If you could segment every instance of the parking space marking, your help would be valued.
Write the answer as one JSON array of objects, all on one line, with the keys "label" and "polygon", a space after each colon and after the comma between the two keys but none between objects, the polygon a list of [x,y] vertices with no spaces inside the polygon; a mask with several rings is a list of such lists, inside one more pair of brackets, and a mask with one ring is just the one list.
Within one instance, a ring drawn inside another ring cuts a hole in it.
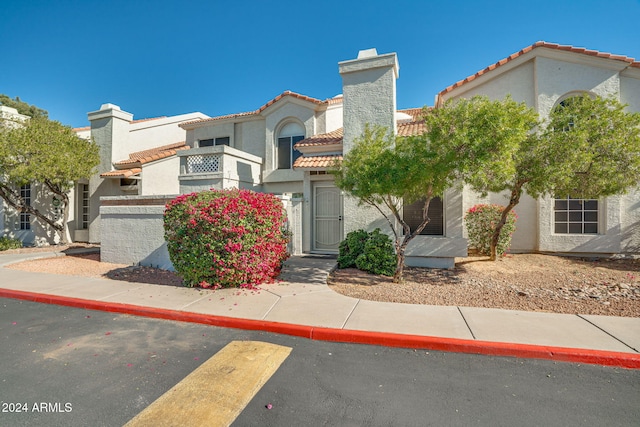
[{"label": "parking space marking", "polygon": [[292,348],[258,341],[232,341],[226,346],[127,423],[125,427],[151,426],[229,426],[289,355]]}]

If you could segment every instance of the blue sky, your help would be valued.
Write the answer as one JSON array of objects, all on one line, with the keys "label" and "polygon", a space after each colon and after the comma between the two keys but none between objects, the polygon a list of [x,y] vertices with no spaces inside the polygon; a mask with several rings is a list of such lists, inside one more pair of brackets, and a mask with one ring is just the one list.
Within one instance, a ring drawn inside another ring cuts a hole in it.
[{"label": "blue sky", "polygon": [[607,0],[472,1],[346,0],[250,1],[234,0],[184,1],[154,0],[77,1],[0,0],[0,92],[48,110],[51,118],[76,127],[88,125],[86,112],[97,110],[105,102],[115,103],[138,119],[200,111],[211,116],[254,110],[287,89],[323,100],[342,92],[337,62],[355,58],[358,50],[376,47],[379,53],[397,52],[400,65],[397,100],[399,109],[432,105],[436,92],[539,40],[582,47],[640,58],[640,0]]}]

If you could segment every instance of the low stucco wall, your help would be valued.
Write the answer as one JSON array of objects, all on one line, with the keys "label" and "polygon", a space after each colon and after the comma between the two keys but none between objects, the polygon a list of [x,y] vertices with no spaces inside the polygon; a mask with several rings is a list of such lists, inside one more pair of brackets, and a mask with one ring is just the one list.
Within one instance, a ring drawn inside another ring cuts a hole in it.
[{"label": "low stucco wall", "polygon": [[177,196],[128,196],[123,197],[101,197],[101,260],[107,262],[134,265],[151,266],[169,270],[173,270],[164,238],[163,217],[166,203]]},{"label": "low stucco wall", "polygon": [[[166,204],[177,196],[172,194],[165,196],[139,196],[105,197],[101,198],[101,233],[102,237],[101,246],[101,261],[106,262],[133,265],[151,266],[174,271],[164,237],[163,217]],[[290,253],[295,255],[302,253],[301,229],[302,203],[298,198],[293,200],[286,196],[277,196],[282,200],[288,216],[289,228],[293,235],[288,249]]]}]

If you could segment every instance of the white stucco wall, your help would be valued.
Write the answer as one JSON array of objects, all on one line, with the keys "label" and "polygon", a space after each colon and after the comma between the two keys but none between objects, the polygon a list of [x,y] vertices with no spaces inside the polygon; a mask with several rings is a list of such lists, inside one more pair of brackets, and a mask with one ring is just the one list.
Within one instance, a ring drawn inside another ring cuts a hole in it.
[{"label": "white stucco wall", "polygon": [[324,119],[324,127],[323,131],[318,133],[329,133],[342,127],[343,127],[343,104],[342,102],[334,104],[330,104],[327,108],[323,113]]},{"label": "white stucco wall", "polygon": [[503,99],[509,94],[516,102],[524,102],[531,107],[535,107],[536,101],[535,87],[532,83],[534,80],[534,60],[524,63],[503,73],[497,78],[491,79],[480,85],[469,85],[470,88],[459,91],[451,98],[455,99],[464,98],[470,98],[476,95],[483,95],[488,97],[493,100]]},{"label": "white stucco wall", "polygon": [[225,137],[230,137],[230,147],[236,147],[235,132],[234,122],[223,122],[215,125],[195,128],[186,132],[189,134],[188,143],[191,147],[198,147],[198,140]]},{"label": "white stucco wall", "polygon": [[141,176],[142,178],[139,183],[141,195],[178,194],[180,189],[178,177],[180,168],[180,159],[176,156],[171,157],[143,165]]},{"label": "white stucco wall", "polygon": [[120,148],[118,139],[114,142],[118,145],[118,151],[119,155],[124,154],[124,157],[114,158],[114,162],[128,158],[130,153],[149,149],[178,142],[185,141],[185,130],[178,126],[181,122],[207,118],[209,117],[201,113],[190,113],[186,114],[138,122],[130,124],[129,129],[129,140]]},{"label": "white stucco wall", "polygon": [[613,96],[617,98],[620,92],[620,80],[617,70],[579,63],[575,63],[542,57],[537,57],[536,62],[536,79],[538,112],[542,118],[547,117],[552,108],[556,105],[560,97],[566,94],[577,91],[587,91],[603,97]]},{"label": "white stucco wall", "polygon": [[636,68],[630,68],[621,72],[620,83],[620,101],[625,104],[628,104],[629,111],[640,112],[640,69]]},{"label": "white stucco wall", "polygon": [[[509,93],[516,101],[525,101],[537,110],[542,118],[546,117],[553,107],[564,97],[573,93],[587,92],[604,97],[613,96],[628,104],[629,111],[640,111],[640,70],[627,68],[622,62],[544,49],[532,54],[525,55],[515,60],[516,66],[506,65],[506,72],[499,67],[446,94],[443,98],[467,98],[479,94],[486,95],[493,99],[501,99]],[[524,194],[515,210],[519,217],[516,231],[513,236],[511,248],[512,252],[538,251],[607,254],[622,252],[637,252],[640,230],[640,201],[637,190],[625,196],[608,198],[600,204],[599,235],[582,235],[554,234],[553,201],[548,197],[538,201]],[[502,194],[491,194],[485,199],[465,188],[464,211],[476,203],[488,203],[507,204]]]},{"label": "white stucco wall", "polygon": [[[509,251],[513,253],[537,251],[538,217],[538,201],[525,193],[521,198],[520,203],[516,206],[514,210],[518,216],[516,223],[516,229],[512,237],[511,245]],[[508,205],[510,193],[504,192],[499,194],[495,193],[489,193],[485,198],[465,186],[463,196],[463,217],[472,206],[479,204],[495,204],[504,206]],[[466,229],[463,236],[467,237]]]}]

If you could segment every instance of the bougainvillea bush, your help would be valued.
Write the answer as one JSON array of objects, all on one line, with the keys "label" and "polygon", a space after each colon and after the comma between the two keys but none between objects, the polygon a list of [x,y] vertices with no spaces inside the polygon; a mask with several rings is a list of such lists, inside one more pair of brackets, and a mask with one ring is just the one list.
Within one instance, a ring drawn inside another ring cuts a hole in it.
[{"label": "bougainvillea bush", "polygon": [[187,287],[199,286],[204,288],[235,287],[251,288],[257,284],[273,281],[279,273],[283,263],[287,258],[288,233],[285,229],[286,215],[281,201],[273,195],[245,190],[230,189],[221,191],[213,190],[179,196],[167,204],[164,216],[164,229],[170,258],[176,271],[182,278]]},{"label": "bougainvillea bush", "polygon": [[[466,224],[470,246],[475,248],[480,254],[489,256],[492,237],[498,223],[499,223],[504,207],[499,205],[489,204],[478,204],[469,209],[464,219]],[[501,230],[496,249],[497,255],[501,256],[507,251],[510,246],[512,236],[514,231],[517,217],[516,213],[512,210],[508,215],[505,224]]]}]

